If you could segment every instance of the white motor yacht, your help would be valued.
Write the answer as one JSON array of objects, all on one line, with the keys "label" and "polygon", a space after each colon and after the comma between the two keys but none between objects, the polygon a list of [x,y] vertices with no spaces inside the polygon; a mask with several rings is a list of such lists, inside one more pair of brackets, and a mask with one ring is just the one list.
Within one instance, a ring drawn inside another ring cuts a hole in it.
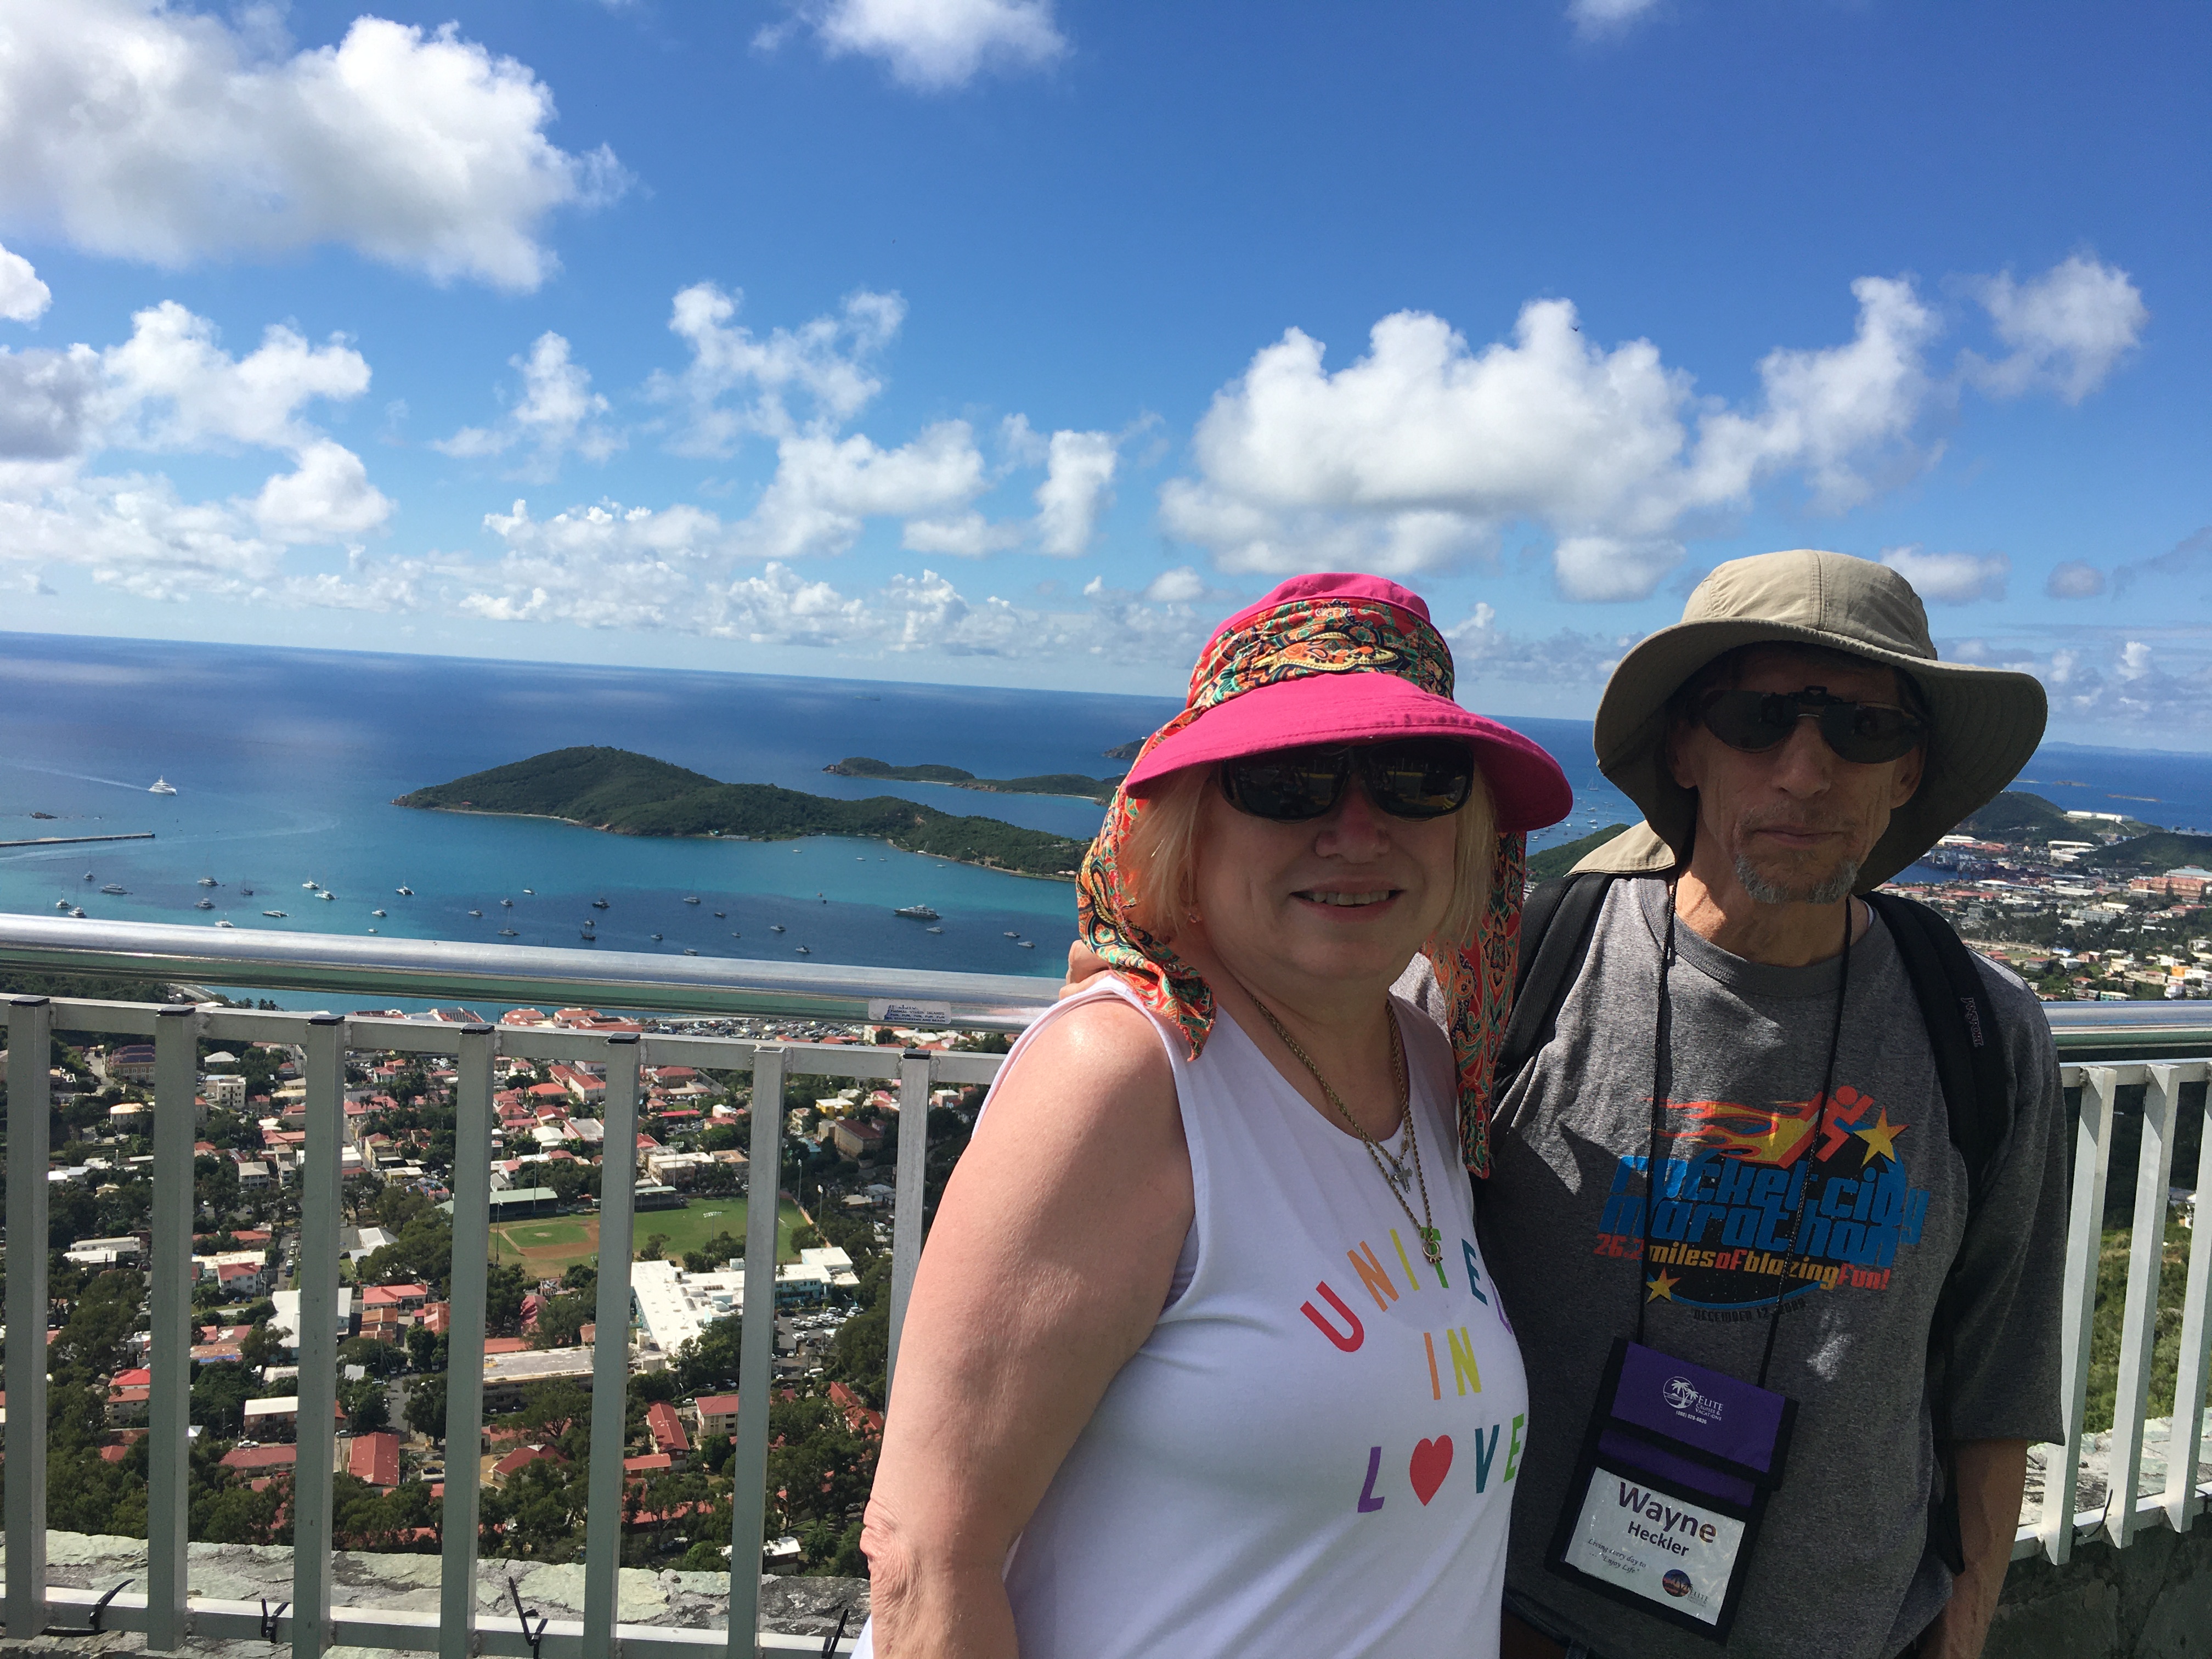
[{"label": "white motor yacht", "polygon": [[149,787],[149,793],[161,795],[174,796],[178,792],[174,787],[167,784],[165,778],[157,776],[155,782]]}]

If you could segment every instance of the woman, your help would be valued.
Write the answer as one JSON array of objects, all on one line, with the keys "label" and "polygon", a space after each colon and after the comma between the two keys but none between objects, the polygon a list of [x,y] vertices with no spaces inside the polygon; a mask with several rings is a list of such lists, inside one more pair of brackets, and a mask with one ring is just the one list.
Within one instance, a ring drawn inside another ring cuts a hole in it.
[{"label": "woman", "polygon": [[[1451,658],[1418,596],[1373,576],[1300,577],[1222,624],[1194,670],[1187,709],[1150,740],[1121,788],[1081,875],[1083,940],[1115,969],[1038,1021],[1013,1048],[945,1196],[918,1272],[864,1542],[872,1569],[874,1617],[861,1649],[888,1659],[1494,1653],[1507,1516],[1526,1419],[1521,1360],[1475,1247],[1468,1168],[1486,1170],[1487,1066],[1509,1000],[1524,832],[1565,815],[1571,795],[1555,763],[1533,743],[1451,702]],[[1450,1008],[1452,1040],[1388,991],[1412,954],[1425,945]]]}]

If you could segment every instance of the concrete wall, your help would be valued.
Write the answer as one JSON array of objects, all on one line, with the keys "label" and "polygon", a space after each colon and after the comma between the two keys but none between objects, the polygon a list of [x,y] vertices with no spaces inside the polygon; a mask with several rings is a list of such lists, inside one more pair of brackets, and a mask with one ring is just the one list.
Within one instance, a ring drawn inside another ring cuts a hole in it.
[{"label": "concrete wall", "polygon": [[2067,1566],[2055,1567],[2041,1556],[2012,1564],[1985,1653],[1985,1659],[2212,1659],[2212,1521],[2199,1516],[2190,1534],[2179,1537],[2162,1527],[2136,1534],[2124,1551],[2097,1540],[2078,1546]]}]

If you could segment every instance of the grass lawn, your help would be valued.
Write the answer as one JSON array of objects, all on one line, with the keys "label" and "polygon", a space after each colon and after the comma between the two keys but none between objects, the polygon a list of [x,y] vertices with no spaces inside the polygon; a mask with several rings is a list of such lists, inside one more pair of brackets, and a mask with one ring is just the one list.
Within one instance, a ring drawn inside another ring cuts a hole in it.
[{"label": "grass lawn", "polygon": [[[599,1250],[599,1218],[594,1215],[529,1218],[494,1226],[491,1231],[494,1261],[520,1263],[547,1275],[556,1274],[574,1262],[596,1261]],[[653,1234],[665,1235],[664,1255],[674,1260],[725,1230],[742,1241],[747,1224],[747,1200],[738,1197],[709,1197],[694,1200],[680,1209],[641,1212],[634,1217],[633,1254]],[[780,1261],[796,1260],[791,1235],[804,1221],[796,1206],[786,1198],[778,1206],[777,1257]]]}]

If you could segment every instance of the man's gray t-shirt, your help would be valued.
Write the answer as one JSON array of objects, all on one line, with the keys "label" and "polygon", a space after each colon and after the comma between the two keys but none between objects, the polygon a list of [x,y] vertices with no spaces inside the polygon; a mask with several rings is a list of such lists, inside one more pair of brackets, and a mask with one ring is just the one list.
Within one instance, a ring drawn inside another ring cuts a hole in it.
[{"label": "man's gray t-shirt", "polygon": [[2011,1132],[1993,1161],[1972,1239],[1965,1239],[1967,1173],[1950,1136],[1926,1028],[1894,944],[1878,919],[1853,947],[1832,1103],[1819,1103],[1843,963],[1783,969],[1734,957],[1678,923],[1668,994],[1671,1067],[1662,1134],[1668,1161],[1650,1264],[1639,1262],[1667,887],[1657,880],[1620,880],[1607,895],[1583,971],[1562,1006],[1554,1036],[1504,1091],[1493,1121],[1496,1171],[1478,1194],[1483,1249],[1521,1340],[1532,1402],[1510,1552],[1510,1589],[1607,1656],[1711,1655],[1713,1644],[1550,1572],[1544,1567],[1613,1339],[1634,1334],[1639,1303],[1650,1346],[1756,1381],[1779,1281],[1771,1268],[1802,1194],[1803,1277],[1792,1279],[1767,1384],[1799,1403],[1786,1480],[1769,1504],[1728,1650],[1784,1659],[1887,1659],[1941,1610],[1950,1583],[1926,1537],[1935,1448],[1925,1381],[1936,1302],[1956,1255],[1963,1313],[1955,1332],[1952,1430],[1959,1439],[2057,1438],[2059,1297],[2065,1223],[2057,1056],[2033,994],[2003,969],[1981,964],[2013,1083]]}]

